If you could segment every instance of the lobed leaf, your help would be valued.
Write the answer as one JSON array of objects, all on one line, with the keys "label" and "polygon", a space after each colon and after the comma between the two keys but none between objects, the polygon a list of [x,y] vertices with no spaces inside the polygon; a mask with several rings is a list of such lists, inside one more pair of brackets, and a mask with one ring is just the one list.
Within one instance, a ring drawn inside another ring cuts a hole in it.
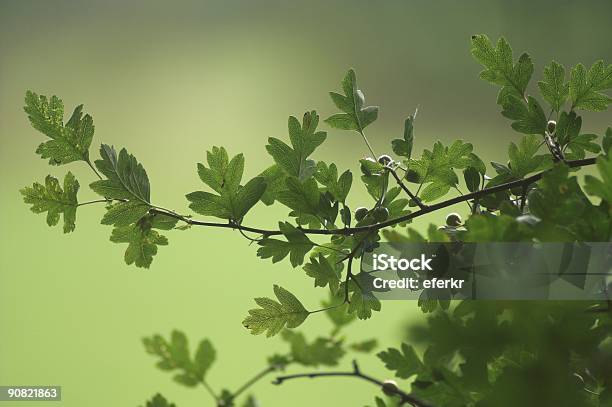
[{"label": "lobed leaf", "polygon": [[290,344],[291,353],[290,354],[292,361],[305,366],[336,366],[346,352],[343,348],[342,342],[329,338],[320,337],[309,343],[302,333],[295,332],[288,330],[284,330],[281,334],[282,339]]},{"label": "lobed leaf", "polygon": [[178,372],[174,375],[174,380],[181,384],[189,387],[193,387],[204,381],[206,374],[216,359],[216,352],[211,342],[207,339],[202,340],[199,345],[192,359],[187,338],[183,332],[174,329],[171,334],[169,342],[160,335],[155,335],[143,338],[143,344],[147,353],[157,356],[159,360],[156,366],[162,370]]},{"label": "lobed leaf", "polygon": [[294,328],[302,324],[309,314],[310,314],[296,297],[288,291],[278,285],[274,285],[274,292],[278,301],[264,297],[256,298],[255,301],[260,308],[252,309],[248,311],[249,315],[243,320],[243,326],[250,330],[252,334],[257,335],[265,332],[268,338],[277,334],[286,326],[288,328]]},{"label": "lobed leaf", "polygon": [[288,125],[291,147],[280,140],[272,137],[268,139],[269,144],[265,148],[273,158],[277,165],[281,168],[289,175],[298,178],[301,182],[311,177],[315,171],[315,162],[307,158],[315,151],[315,149],[325,141],[327,132],[317,131],[319,117],[315,110],[304,114],[302,124],[293,116],[289,117]]},{"label": "lobed leaf", "polygon": [[94,132],[93,118],[87,114],[83,116],[82,105],[76,107],[67,123],[63,123],[64,108],[62,100],[55,96],[48,98],[27,90],[24,109],[33,127],[51,139],[39,145],[36,151],[44,160],[48,158],[51,165],[61,165],[76,161],[84,161],[89,162],[89,148],[91,144]]},{"label": "lobed leaf", "polygon": [[553,111],[559,112],[561,108],[565,103],[569,95],[569,83],[565,82],[565,67],[553,60],[549,65],[544,68],[544,75],[543,80],[538,82],[538,86],[543,97],[550,105]]},{"label": "lobed leaf", "polygon": [[168,230],[174,227],[178,220],[166,216],[149,214],[141,218],[135,223],[123,226],[117,226],[113,229],[110,240],[116,243],[129,243],[124,255],[125,263],[129,265],[134,264],[138,267],[147,268],[151,265],[154,256],[157,254],[158,246],[168,244],[167,238],[159,233],[154,229]]},{"label": "lobed leaf", "polygon": [[89,185],[95,192],[104,197],[112,199],[123,200],[137,201],[143,204],[150,205],[150,186],[147,174],[143,166],[136,159],[133,155],[129,154],[125,148],[121,150],[118,157],[113,146],[102,144],[100,151],[102,159],[95,161],[95,165],[102,174],[106,176],[106,179],[93,182]]},{"label": "lobed leaf", "polygon": [[176,407],[176,405],[172,403],[171,403],[160,394],[158,393],[149,401],[147,401],[145,407]]},{"label": "lobed leaf", "polygon": [[396,376],[405,379],[407,379],[414,375],[419,374],[424,369],[424,365],[418,357],[413,347],[402,342],[401,351],[394,348],[390,348],[377,354],[378,357],[384,362],[387,369],[394,371]]},{"label": "lobed leaf", "polygon": [[362,91],[358,89],[356,81],[356,75],[353,69],[350,68],[342,82],[343,95],[333,92],[329,92],[332,100],[338,109],[340,109],[343,113],[334,114],[324,121],[332,127],[344,130],[354,130],[361,133],[366,127],[377,119],[378,113],[378,106],[370,106],[364,107],[365,99]]},{"label": "lobed leaf", "polygon": [[612,103],[612,98],[602,92],[612,88],[612,64],[606,66],[601,59],[593,64],[588,71],[583,64],[579,64],[572,68],[569,85],[569,93],[572,104],[572,110],[577,109],[596,111],[601,111],[606,110],[609,104]]},{"label": "lobed leaf", "polygon": [[35,213],[42,213],[47,212],[47,225],[52,226],[58,224],[61,214],[63,217],[63,230],[65,234],[74,231],[76,218],[76,210],[78,206],[77,194],[79,188],[79,184],[72,173],[68,172],[64,178],[63,189],[60,185],[58,180],[50,175],[46,176],[44,185],[36,182],[30,187],[26,187],[20,190],[25,204],[31,204],[31,210]]},{"label": "lobed leaf", "polygon": [[226,151],[223,147],[213,147],[212,151],[207,152],[208,167],[198,162],[198,173],[202,181],[219,194],[202,191],[197,191],[186,195],[186,198],[192,203],[188,206],[197,213],[208,216],[212,216],[235,221],[240,223],[249,210],[261,199],[266,190],[266,182],[264,177],[256,177],[248,181],[244,186],[240,185],[244,169],[244,158],[242,154],[238,154],[230,160]]},{"label": "lobed leaf", "polygon": [[332,265],[324,255],[320,253],[317,257],[313,257],[310,259],[310,263],[305,264],[303,267],[307,275],[315,279],[315,287],[324,287],[328,285],[333,292],[336,292],[340,283],[340,272],[341,268],[336,264]]},{"label": "lobed leaf", "polygon": [[301,231],[287,222],[279,222],[279,228],[287,241],[271,238],[265,238],[258,242],[260,247],[257,252],[258,257],[263,259],[272,258],[272,262],[276,263],[282,260],[289,255],[292,266],[295,267],[303,263],[305,255],[314,247],[314,243]]}]

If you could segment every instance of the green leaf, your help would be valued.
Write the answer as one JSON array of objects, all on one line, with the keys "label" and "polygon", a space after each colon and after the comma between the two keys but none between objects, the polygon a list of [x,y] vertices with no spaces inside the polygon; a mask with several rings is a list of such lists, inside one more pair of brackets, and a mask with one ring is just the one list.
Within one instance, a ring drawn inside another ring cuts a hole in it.
[{"label": "green leaf", "polygon": [[227,196],[224,197],[203,191],[196,191],[186,195],[187,200],[191,202],[189,206],[194,212],[207,216],[212,216],[224,219],[233,219],[233,215],[229,200]]},{"label": "green leaf", "polygon": [[512,50],[505,38],[501,37],[498,41],[495,48],[487,36],[483,34],[472,36],[472,46],[471,53],[486,69],[479,74],[482,79],[502,87],[498,96],[498,104],[503,105],[507,97],[512,97],[522,99],[525,97],[525,92],[533,72],[533,64],[528,54],[524,53],[520,56],[518,61],[514,64],[513,59]]},{"label": "green leaf", "polygon": [[95,192],[104,197],[113,199],[124,200],[137,201],[150,206],[150,186],[148,177],[146,171],[133,155],[129,154],[126,149],[121,149],[118,158],[114,147],[103,144],[100,150],[101,160],[96,160],[95,164],[98,169],[107,179],[93,182],[89,185]]},{"label": "green leaf", "polygon": [[136,222],[148,213],[150,206],[146,205],[139,201],[130,201],[126,202],[122,202],[116,203],[108,207],[107,213],[103,216],[101,223],[106,225],[127,226]]},{"label": "green leaf", "polygon": [[364,107],[365,98],[361,90],[358,89],[354,70],[350,68],[342,82],[343,95],[333,92],[329,93],[336,107],[345,113],[334,114],[324,121],[332,127],[344,130],[354,130],[361,133],[366,127],[377,119],[378,113],[378,106],[372,106]]},{"label": "green leaf", "polygon": [[592,65],[588,72],[583,64],[579,64],[572,68],[569,86],[569,92],[572,103],[572,110],[577,109],[596,111],[601,111],[606,110],[609,104],[612,103],[612,98],[602,92],[612,88],[612,64],[606,66],[601,59]]},{"label": "green leaf", "polygon": [[524,178],[528,175],[535,172],[539,172],[552,167],[552,159],[550,154],[537,154],[542,144],[539,137],[534,135],[529,135],[523,137],[518,145],[512,142],[508,149],[508,153],[509,159],[508,166],[493,162],[491,164],[499,174],[488,182],[487,187],[489,187]]},{"label": "green leaf", "polygon": [[401,351],[394,348],[389,348],[385,351],[378,353],[377,356],[384,362],[387,369],[394,371],[396,376],[405,379],[409,378],[414,375],[419,374],[425,367],[418,357],[413,347],[402,342]]},{"label": "green leaf", "polygon": [[609,156],[598,156],[596,164],[601,180],[591,175],[585,175],[585,191],[590,195],[596,196],[609,203],[612,203],[612,158]]},{"label": "green leaf", "polygon": [[211,151],[207,151],[207,159],[208,167],[201,163],[197,163],[198,173],[201,180],[215,191],[221,193],[224,189],[234,191],[238,189],[241,181],[244,169],[244,158],[243,154],[239,154],[233,157],[230,161],[226,150],[222,147],[213,147]]},{"label": "green leaf", "polygon": [[213,151],[207,152],[208,167],[201,163],[198,164],[198,173],[202,181],[219,194],[202,191],[197,191],[186,195],[186,198],[192,203],[188,206],[197,213],[208,216],[212,216],[235,221],[239,223],[253,206],[261,199],[266,190],[266,180],[262,177],[256,177],[247,182],[244,186],[240,185],[244,169],[244,158],[242,154],[238,154],[230,160],[226,151],[223,147],[213,147]]},{"label": "green leaf", "polygon": [[304,265],[304,269],[307,275],[315,279],[315,287],[324,287],[328,285],[333,292],[337,292],[340,281],[340,269],[337,265],[332,266],[332,265],[323,254],[319,254],[318,258],[313,256],[310,260],[310,263]]},{"label": "green leaf", "polygon": [[296,177],[288,177],[286,180],[286,189],[279,192],[277,195],[276,199],[284,205],[297,212],[301,215],[306,214],[318,216],[319,211],[320,195],[317,183],[312,177],[301,183]]},{"label": "green leaf", "polygon": [[265,238],[258,242],[260,246],[257,252],[258,257],[263,259],[272,258],[272,262],[276,263],[282,260],[289,254],[292,267],[296,267],[304,262],[304,257],[312,248],[314,244],[303,232],[287,222],[279,222],[279,227],[287,241],[271,238]]},{"label": "green leaf", "polygon": [[301,126],[297,118],[290,116],[288,124],[291,147],[280,140],[275,138],[269,138],[266,149],[273,158],[277,165],[281,168],[289,175],[297,177],[301,182],[311,177],[315,170],[315,162],[307,159],[326,138],[326,132],[316,130],[319,121],[319,117],[315,111],[304,113],[302,124]]},{"label": "green leaf", "polygon": [[572,111],[568,113],[566,112],[561,112],[556,127],[554,134],[557,141],[561,147],[565,147],[570,141],[572,139],[578,136],[580,132],[582,124],[582,118]]},{"label": "green leaf", "polygon": [[51,139],[39,145],[36,151],[44,160],[48,158],[51,165],[59,165],[81,160],[89,162],[89,148],[91,144],[94,132],[93,118],[87,114],[83,117],[82,104],[76,107],[68,122],[64,125],[63,121],[64,109],[62,101],[55,96],[49,98],[27,90],[24,109],[33,127]]},{"label": "green leaf", "polygon": [[512,217],[505,215],[496,216],[488,215],[476,215],[470,217],[466,222],[467,233],[462,236],[464,242],[511,242],[524,240],[531,237],[531,232],[523,225],[518,222]]},{"label": "green leaf", "polygon": [[376,407],[387,407],[387,405],[384,400],[379,397],[375,397]]},{"label": "green leaf", "polygon": [[316,180],[321,184],[325,186],[337,202],[345,202],[351,187],[353,178],[352,174],[348,169],[338,177],[338,171],[336,165],[333,163],[328,166],[327,164],[321,161],[317,163],[317,170],[314,175]]},{"label": "green leaf", "polygon": [[[536,229],[539,239],[545,241],[556,235],[552,241],[566,240],[591,241],[606,241],[609,237],[609,217],[599,208],[594,206],[582,191],[575,176],[570,176],[570,167],[560,162],[545,174],[528,196],[528,205],[530,213],[540,219]],[[606,185],[605,172],[603,184],[593,183],[592,179],[585,184],[585,189],[593,194],[595,185]],[[603,163],[597,166],[600,171],[607,166]],[[558,236],[561,231],[562,237]],[[549,232],[554,230],[554,234]]]},{"label": "green leaf", "polygon": [[248,212],[260,199],[266,189],[265,179],[259,177],[255,177],[245,184],[243,187],[239,188],[235,195],[235,199],[232,203],[232,208],[234,219],[242,219]]},{"label": "green leaf", "polygon": [[[361,320],[369,319],[372,315],[372,311],[381,311],[381,304],[379,300],[369,293],[363,293],[360,288],[357,287],[353,284],[349,284],[351,293],[348,311],[349,313],[354,314]],[[353,283],[352,279],[350,283]]]},{"label": "green leaf", "polygon": [[[389,213],[388,216],[389,219],[397,218],[409,214],[411,211],[406,207],[410,204],[410,200],[406,198],[399,198],[402,191],[400,187],[394,187],[387,190],[387,191],[381,205],[387,209]],[[398,226],[403,226],[407,223],[399,223]]]},{"label": "green leaf", "polygon": [[513,96],[509,96],[503,100],[502,106],[503,108],[502,115],[514,121],[510,125],[515,131],[526,134],[544,134],[547,123],[547,118],[542,108],[535,98],[529,96],[526,104],[524,100]]},{"label": "green leaf", "polygon": [[593,141],[597,139],[597,135],[591,134],[580,134],[582,123],[582,118],[573,111],[569,112],[562,112],[556,125],[555,136],[557,141],[565,153],[565,158],[571,160],[581,159],[585,158],[587,152],[598,153],[600,149],[599,145]]},{"label": "green leaf", "polygon": [[586,157],[586,152],[597,153],[601,152],[601,147],[594,141],[598,139],[598,137],[596,134],[581,134],[571,140],[567,145],[567,150],[565,156],[566,159],[571,160],[575,160],[582,159]]},{"label": "green leaf", "polygon": [[143,338],[143,344],[147,353],[154,355],[158,357],[157,367],[165,371],[175,371],[174,380],[181,384],[189,387],[193,387],[202,382],[207,372],[216,359],[216,352],[209,340],[205,339],[201,341],[193,358],[190,355],[188,340],[185,334],[177,330],[173,330],[169,341],[159,335]]},{"label": "green leaf", "polygon": [[210,368],[216,359],[216,352],[212,344],[208,339],[203,339],[200,343],[198,347],[194,356],[194,360],[195,370],[198,376],[203,379]]},{"label": "green leaf", "polygon": [[465,143],[461,140],[457,140],[451,145],[447,147],[443,146],[439,141],[435,143],[432,150],[424,150],[420,159],[411,159],[406,162],[407,168],[406,179],[410,182],[426,185],[421,194],[420,198],[425,201],[432,201],[445,195],[450,189],[458,184],[458,178],[454,170],[457,169],[463,169],[473,165],[476,156],[472,152],[473,146],[469,143]]},{"label": "green leaf", "polygon": [[522,178],[531,173],[541,171],[550,167],[551,163],[550,155],[538,155],[537,153],[541,144],[537,136],[533,135],[528,136],[524,136],[518,146],[514,143],[510,144],[508,151],[510,166],[510,172],[514,178],[518,179]]},{"label": "green leaf", "polygon": [[435,181],[430,184],[426,186],[423,190],[420,195],[420,199],[424,202],[429,202],[434,201],[442,197],[448,193],[450,189],[451,184],[436,182]]},{"label": "green leaf", "polygon": [[259,176],[263,178],[266,185],[266,189],[264,193],[261,198],[261,201],[266,205],[272,205],[275,201],[278,193],[286,188],[286,180],[287,176],[283,169],[276,164],[274,164],[261,173]]},{"label": "green leaf", "polygon": [[329,300],[325,300],[320,303],[323,308],[330,308],[325,313],[334,325],[334,332],[338,332],[345,326],[351,323],[355,319],[355,315],[348,312],[348,304],[343,303],[342,293],[338,292],[333,294],[330,289],[330,295]]},{"label": "green leaf", "polygon": [[480,189],[481,177],[480,172],[476,168],[472,167],[467,167],[463,172],[465,182],[467,187],[470,192],[475,192]]},{"label": "green leaf", "polygon": [[369,353],[373,350],[378,346],[378,341],[375,339],[368,339],[370,340],[366,340],[359,342],[354,343],[350,345],[349,344],[350,349],[357,352]]},{"label": "green leaf", "polygon": [[157,254],[158,246],[168,244],[168,239],[153,229],[168,230],[168,226],[172,225],[172,221],[165,219],[161,219],[155,215],[146,215],[140,219],[135,223],[124,226],[118,226],[113,229],[110,240],[116,243],[128,243],[124,258],[127,265],[135,264],[137,267],[148,268],[151,264],[154,256]]},{"label": "green leaf", "polygon": [[412,115],[405,120],[404,127],[403,139],[396,139],[392,140],[392,148],[395,153],[400,156],[410,159],[411,157],[414,139],[413,128],[413,123],[416,115]]},{"label": "green leaf", "polygon": [[149,401],[147,401],[145,407],[176,407],[176,405],[172,403],[171,403],[160,394],[158,393]]},{"label": "green leaf", "polygon": [[538,86],[542,95],[554,111],[559,112],[569,96],[569,83],[565,83],[565,67],[553,60],[549,65],[544,68],[544,76],[543,80],[538,82]]},{"label": "green leaf", "polygon": [[68,172],[64,179],[63,190],[58,180],[50,175],[46,176],[44,185],[36,182],[30,187],[26,187],[20,190],[25,203],[32,205],[31,210],[35,213],[42,213],[47,212],[47,225],[52,226],[58,224],[60,218],[60,214],[63,215],[63,230],[65,234],[75,230],[76,210],[78,206],[77,195],[79,184],[71,172]]},{"label": "green leaf", "polygon": [[252,334],[257,335],[265,332],[267,337],[273,336],[279,333],[285,326],[288,328],[294,328],[302,324],[309,314],[309,313],[295,296],[288,291],[278,285],[274,285],[274,292],[278,301],[264,297],[256,298],[255,301],[260,308],[252,309],[248,311],[249,315],[243,320],[243,326],[250,330]]},{"label": "green leaf", "polygon": [[253,395],[248,395],[247,399],[243,402],[242,407],[259,407],[260,405]]},{"label": "green leaf", "polygon": [[304,366],[336,366],[345,353],[342,343],[333,339],[320,337],[309,343],[303,334],[287,330],[284,330],[281,335],[282,339],[289,343],[291,348],[291,357],[293,361]]}]

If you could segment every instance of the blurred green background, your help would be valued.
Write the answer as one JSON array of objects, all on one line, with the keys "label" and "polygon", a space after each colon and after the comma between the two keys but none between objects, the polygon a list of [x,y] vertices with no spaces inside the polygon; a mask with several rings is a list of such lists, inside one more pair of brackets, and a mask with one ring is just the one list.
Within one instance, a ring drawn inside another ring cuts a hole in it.
[{"label": "blurred green background", "polygon": [[[50,173],[59,177],[72,170],[82,184],[81,201],[96,198],[86,185],[94,179],[83,164],[51,168],[33,152],[43,138],[30,127],[22,110],[25,89],[63,97],[67,112],[81,102],[96,121],[95,145],[103,142],[127,148],[144,164],[151,180],[153,202],[183,212],[186,207],[185,193],[203,188],[194,167],[212,145],[224,145],[230,153],[245,152],[248,177],[257,174],[272,162],[264,147],[268,136],[286,138],[286,118],[316,108],[324,117],[335,112],[326,92],[337,89],[347,68],[354,67],[368,103],[382,106],[379,120],[367,130],[376,151],[389,151],[389,140],[401,135],[403,119],[418,106],[416,150],[458,138],[473,142],[481,157],[505,162],[507,144],[517,138],[495,104],[495,89],[478,79],[479,67],[469,55],[469,35],[483,32],[496,39],[502,33],[518,52],[528,49],[536,64],[536,79],[544,64],[554,58],[567,65],[612,57],[611,1],[309,1],[59,1],[1,0],[0,5],[0,187],[3,239],[0,249],[0,385],[63,385],[63,406],[139,405],[158,390],[182,407],[212,404],[203,389],[184,389],[153,367],[154,360],[144,353],[139,338],[157,332],[167,335],[173,327],[184,330],[194,342],[208,336],[218,349],[218,360],[208,378],[214,388],[235,388],[263,366],[267,354],[287,348],[279,340],[251,336],[240,324],[255,296],[271,295],[273,282],[292,290],[308,307],[315,308],[325,292],[312,289],[312,280],[286,262],[275,265],[256,259],[255,248],[231,231],[200,229],[169,233],[170,246],[161,248],[150,271],[126,266],[122,257],[125,246],[109,242],[110,228],[99,225],[103,207],[80,207],[76,232],[66,235],[45,225],[44,216],[30,214],[17,190]],[[375,387],[340,379],[292,382],[276,388],[264,381],[254,389],[263,406],[362,405],[372,401]],[[382,346],[398,345],[406,322],[422,318],[414,303],[387,302],[373,319],[355,324],[348,331],[355,340],[376,335]],[[367,153],[358,136],[330,130],[327,143],[316,152],[316,159],[331,160],[358,173],[357,160]],[[270,226],[286,213],[285,208],[260,206],[246,218],[251,225]],[[585,116],[585,130],[601,134],[612,120],[610,113]],[[326,332],[330,325],[324,316],[310,318],[302,327],[312,335]],[[384,379],[385,370],[375,357],[361,357],[363,368]],[[364,190],[357,188],[350,199],[352,208],[368,202]],[[445,214],[439,214],[415,225],[439,222]]]}]

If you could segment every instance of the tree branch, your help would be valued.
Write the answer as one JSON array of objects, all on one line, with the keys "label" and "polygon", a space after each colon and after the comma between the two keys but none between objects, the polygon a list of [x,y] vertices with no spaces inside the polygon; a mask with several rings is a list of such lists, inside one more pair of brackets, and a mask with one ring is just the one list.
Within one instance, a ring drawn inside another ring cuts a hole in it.
[{"label": "tree branch", "polygon": [[[347,236],[367,232],[375,231],[414,219],[424,215],[458,203],[475,199],[501,191],[508,190],[518,187],[524,187],[539,181],[548,170],[523,179],[502,184],[467,194],[458,196],[436,204],[433,204],[419,210],[397,218],[366,226],[337,229],[314,229],[298,228],[306,234],[319,235],[342,235]],[[173,212],[152,208],[149,212],[169,216],[180,220],[190,225],[210,227],[226,228],[261,234],[265,237],[278,235],[282,235],[281,230],[274,230],[251,227],[229,222],[228,223],[199,221]],[[586,159],[567,161],[564,163],[571,168],[593,165],[596,163],[596,158],[588,158]]]},{"label": "tree branch", "polygon": [[[382,389],[384,384],[383,382],[366,374],[362,373],[356,361],[353,361],[353,371],[323,372],[318,372],[295,374],[277,377],[272,383],[280,386],[285,381],[294,379],[303,378],[336,377],[352,377],[364,380],[378,386]],[[417,407],[433,407],[430,404],[420,400],[398,388],[392,389],[385,387],[385,392],[398,396],[400,399],[400,404],[408,403]]]},{"label": "tree branch", "polygon": [[273,372],[279,369],[275,366],[271,365],[266,368],[258,373],[246,382],[240,387],[232,393],[231,400],[235,400],[236,398],[250,387],[267,375],[272,372]]}]

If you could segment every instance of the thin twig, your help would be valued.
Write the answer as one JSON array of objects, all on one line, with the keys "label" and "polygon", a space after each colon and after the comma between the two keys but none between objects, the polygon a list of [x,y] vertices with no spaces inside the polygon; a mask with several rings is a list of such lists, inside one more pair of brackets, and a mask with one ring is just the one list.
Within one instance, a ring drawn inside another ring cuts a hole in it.
[{"label": "thin twig", "polygon": [[362,137],[370,152],[372,154],[374,159],[378,158],[377,157],[377,155],[375,153],[363,131],[363,130],[359,129],[358,132]]},{"label": "thin twig", "polygon": [[[489,195],[497,192],[533,184],[542,178],[549,170],[532,175],[524,179],[513,181],[452,198],[436,204],[430,205],[423,209],[395,218],[382,222],[370,225],[357,227],[337,229],[313,229],[299,228],[304,234],[321,235],[340,235],[349,236],[358,233],[372,232],[378,230],[411,220],[432,212],[463,202]],[[176,218],[191,225],[235,229],[262,234],[265,237],[278,235],[282,235],[281,230],[274,230],[251,227],[230,223],[208,222],[193,219],[174,213],[168,212],[153,208],[150,212],[157,213]],[[571,168],[593,165],[596,163],[596,158],[588,158],[586,159],[567,161],[564,163]]]},{"label": "thin twig", "polygon": [[[289,375],[277,377],[272,383],[280,386],[285,381],[294,379],[303,378],[335,377],[352,377],[364,380],[382,388],[384,384],[383,382],[366,374],[362,373],[356,361],[353,361],[353,371],[321,372],[315,372]],[[418,407],[432,407],[430,404],[418,399],[406,392],[398,388],[392,389],[386,387],[385,391],[392,393],[400,398],[400,404],[408,403]]]},{"label": "thin twig", "polygon": [[406,192],[410,198],[414,201],[419,208],[424,209],[428,206],[424,204],[423,204],[421,200],[415,195],[411,192],[403,182],[394,169],[387,167],[384,168],[393,176],[396,181],[396,182],[404,192]]},{"label": "thin twig", "polygon": [[85,161],[95,174],[100,180],[104,179],[102,177],[93,165],[89,159],[88,157]]},{"label": "thin twig", "polygon": [[99,203],[106,203],[110,202],[106,199],[98,199],[100,200],[95,200],[79,203],[76,205],[77,207],[82,206]]},{"label": "thin twig", "polygon": [[352,269],[353,255],[349,255],[347,265],[347,272],[345,281],[344,294],[344,299],[343,303],[350,303],[349,296],[349,280],[352,276]]},{"label": "thin twig", "polygon": [[246,382],[240,387],[232,393],[231,399],[233,400],[250,387],[267,375],[272,372],[276,371],[278,367],[270,365],[266,368],[258,373]]},{"label": "thin twig", "polygon": [[202,378],[201,382],[210,395],[218,402],[219,401],[219,397],[217,395],[207,382],[203,379]]}]

